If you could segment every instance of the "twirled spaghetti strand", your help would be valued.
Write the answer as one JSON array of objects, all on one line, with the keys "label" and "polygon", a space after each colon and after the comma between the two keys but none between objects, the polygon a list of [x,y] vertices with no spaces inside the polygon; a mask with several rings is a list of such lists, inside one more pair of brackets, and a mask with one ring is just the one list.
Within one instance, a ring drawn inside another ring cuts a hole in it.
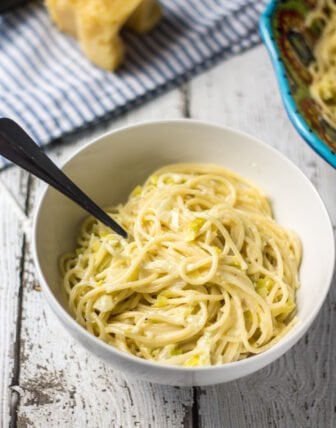
[{"label": "twirled spaghetti strand", "polygon": [[213,365],[239,360],[266,350],[286,334],[295,321],[295,291],[299,284],[298,271],[301,258],[301,245],[296,235],[277,224],[273,218],[268,200],[262,192],[247,180],[217,166],[201,164],[176,164],[157,170],[143,185],[135,188],[125,205],[120,205],[109,212],[129,232],[129,240],[123,239],[92,218],[86,220],[81,229],[76,252],[62,256],[61,264],[64,286],[69,298],[70,308],[79,323],[100,339],[123,351],[146,359],[168,364],[191,366]]},{"label": "twirled spaghetti strand", "polygon": [[312,77],[312,81],[310,85],[310,91],[312,98],[316,101],[320,108],[321,114],[326,121],[334,127],[336,127],[336,59],[335,55],[336,49],[336,4],[334,0],[318,0],[314,9],[308,16],[306,22],[309,27],[318,22],[323,27],[321,35],[315,46],[314,51],[315,60],[311,65],[309,69]]}]

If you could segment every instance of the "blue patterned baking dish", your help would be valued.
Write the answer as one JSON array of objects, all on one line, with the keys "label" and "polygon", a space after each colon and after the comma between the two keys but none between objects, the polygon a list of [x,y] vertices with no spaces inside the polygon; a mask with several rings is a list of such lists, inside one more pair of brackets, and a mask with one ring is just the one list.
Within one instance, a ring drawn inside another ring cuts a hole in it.
[{"label": "blue patterned baking dish", "polygon": [[307,66],[314,60],[313,48],[319,36],[319,32],[308,29],[305,23],[305,18],[315,5],[316,0],[272,0],[262,15],[260,21],[260,33],[271,57],[280,89],[281,94],[288,116],[299,133],[308,144],[323,158],[336,169],[336,130],[327,123],[320,114],[319,107],[311,97],[309,91],[309,85],[312,80]]}]

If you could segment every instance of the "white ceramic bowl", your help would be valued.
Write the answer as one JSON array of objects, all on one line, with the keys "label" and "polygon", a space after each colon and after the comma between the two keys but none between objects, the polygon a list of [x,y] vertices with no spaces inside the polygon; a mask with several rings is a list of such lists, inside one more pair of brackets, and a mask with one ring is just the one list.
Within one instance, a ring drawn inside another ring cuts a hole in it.
[{"label": "white ceramic bowl", "polygon": [[189,120],[146,123],[121,129],[105,135],[77,152],[64,166],[64,171],[103,207],[123,201],[132,189],[160,166],[177,162],[208,162],[224,166],[251,180],[266,191],[272,202],[276,219],[283,225],[296,231],[301,238],[303,246],[303,259],[300,273],[301,285],[297,295],[299,322],[292,331],[270,350],[242,361],[206,368],[186,368],[163,365],[146,361],[123,353],[104,343],[90,334],[76,322],[68,311],[66,296],[62,289],[58,266],[58,260],[61,254],[74,248],[79,223],[87,215],[84,211],[49,187],[44,192],[35,216],[33,240],[35,263],[44,293],[52,309],[66,329],[87,349],[127,375],[135,376],[154,382],[181,386],[206,385],[229,381],[250,374],[272,362],[295,344],[304,334],[316,316],[327,294],[332,277],[335,255],[333,231],[327,212],[316,190],[306,177],[284,156],[269,146],[245,134],[230,129]]}]

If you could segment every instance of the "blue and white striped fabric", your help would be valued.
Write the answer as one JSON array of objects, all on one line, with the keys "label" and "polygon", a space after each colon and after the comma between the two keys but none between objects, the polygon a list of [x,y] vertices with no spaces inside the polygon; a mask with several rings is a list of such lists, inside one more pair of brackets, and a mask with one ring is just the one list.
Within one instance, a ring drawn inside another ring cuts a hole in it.
[{"label": "blue and white striped fabric", "polygon": [[[260,13],[264,7],[266,1],[248,0],[161,0],[165,16],[158,27],[148,35],[142,37],[125,32],[124,37],[127,47],[127,59],[117,73],[104,72],[90,64],[81,53],[75,40],[62,34],[52,25],[45,9],[40,2],[35,2],[0,17],[0,117],[7,116],[16,120],[42,145],[106,118],[115,116],[179,84],[224,58],[247,49],[259,42],[257,24]],[[6,162],[0,158],[0,169]]]}]

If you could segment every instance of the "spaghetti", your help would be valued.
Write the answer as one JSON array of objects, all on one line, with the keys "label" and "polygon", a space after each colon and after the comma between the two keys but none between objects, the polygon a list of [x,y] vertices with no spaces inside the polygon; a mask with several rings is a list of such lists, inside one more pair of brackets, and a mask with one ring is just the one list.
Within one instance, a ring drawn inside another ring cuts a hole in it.
[{"label": "spaghetti", "polygon": [[323,30],[314,50],[315,61],[312,64],[309,69],[312,77],[312,81],[310,85],[310,94],[319,106],[323,117],[332,126],[336,127],[336,36],[336,4],[334,0],[318,0],[315,8],[308,16],[306,25],[310,26],[315,22],[320,22],[323,26]]},{"label": "spaghetti", "polygon": [[204,164],[176,164],[164,167],[148,178],[144,185],[135,187],[126,203],[108,211],[128,232],[129,239],[125,240],[91,217],[86,219],[81,228],[76,252],[62,256],[61,265],[64,285],[71,309],[79,323],[95,336],[120,350],[148,360],[189,367],[220,364],[240,360],[268,349],[282,338],[295,323],[295,293],[299,284],[298,273],[301,257],[301,245],[296,235],[277,224],[273,218],[268,200],[262,192],[251,183],[235,174],[216,166]]}]

